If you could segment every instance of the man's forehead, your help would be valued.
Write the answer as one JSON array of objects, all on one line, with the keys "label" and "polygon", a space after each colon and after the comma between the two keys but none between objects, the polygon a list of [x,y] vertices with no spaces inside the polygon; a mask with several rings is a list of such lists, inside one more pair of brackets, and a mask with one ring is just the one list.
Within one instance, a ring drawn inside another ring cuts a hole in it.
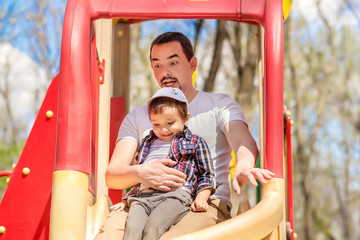
[{"label": "man's forehead", "polygon": [[184,54],[180,43],[176,42],[171,42],[169,43],[157,45],[154,45],[152,49],[152,58],[151,60],[155,61],[164,60],[168,60],[174,58],[179,58]]},{"label": "man's forehead", "polygon": [[176,58],[180,58],[178,54],[173,54],[168,56],[162,57],[157,58],[156,56],[152,57],[152,61],[168,60],[170,60]]}]

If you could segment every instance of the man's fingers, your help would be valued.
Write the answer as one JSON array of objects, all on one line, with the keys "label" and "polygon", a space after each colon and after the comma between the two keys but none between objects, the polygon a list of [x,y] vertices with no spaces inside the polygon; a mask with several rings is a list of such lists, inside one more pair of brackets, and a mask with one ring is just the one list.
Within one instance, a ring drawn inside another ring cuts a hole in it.
[{"label": "man's fingers", "polygon": [[158,190],[166,192],[172,191],[172,188],[169,187],[165,185],[162,185],[158,187]]},{"label": "man's fingers", "polygon": [[267,179],[271,179],[275,174],[267,170],[264,170],[263,172],[263,176]]},{"label": "man's fingers", "polygon": [[258,179],[259,180],[261,184],[266,184],[267,182],[264,177],[261,171],[255,171],[256,179]]},{"label": "man's fingers", "polygon": [[270,177],[271,175],[271,179],[274,175],[275,177],[275,173],[272,172],[266,169],[264,170]]},{"label": "man's fingers", "polygon": [[179,188],[183,186],[185,182],[182,178],[180,178],[172,179],[174,178],[173,176],[169,176],[169,180],[167,180],[163,181],[163,185],[167,186],[174,189]]},{"label": "man's fingers", "polygon": [[173,168],[169,168],[172,166],[174,166],[178,163],[170,159],[161,159],[157,161],[161,162],[163,165],[167,166],[166,171],[167,174],[173,175],[183,179],[184,180],[178,181],[181,182],[185,182],[186,174],[185,174],[182,172]]},{"label": "man's fingers", "polygon": [[236,194],[240,195],[242,185],[245,184],[246,180],[249,181],[252,186],[257,187],[258,185],[257,181],[258,179],[261,184],[266,184],[268,179],[269,180],[271,179],[276,175],[272,172],[266,169],[252,168],[247,168],[249,169],[244,169],[237,173],[236,176],[238,177],[234,177],[233,183],[233,187]]},{"label": "man's fingers", "polygon": [[178,163],[170,159],[160,159],[157,161],[159,161],[165,165],[168,166],[174,166]]},{"label": "man's fingers", "polygon": [[261,184],[266,184],[267,182],[266,180],[272,179],[272,178],[275,174],[268,170],[264,169],[255,169],[255,172],[254,172],[256,176],[255,177],[259,180]]},{"label": "man's fingers", "polygon": [[255,187],[258,185],[256,180],[253,174],[251,172],[248,176],[248,181]]},{"label": "man's fingers", "polygon": [[185,174],[182,172],[178,170],[171,168],[169,168],[166,170],[168,175],[171,176],[171,180],[178,182],[184,183],[185,182],[186,174]]},{"label": "man's fingers", "polygon": [[166,191],[171,191],[176,188],[182,187],[185,182],[186,175],[182,172],[171,167],[172,166],[178,164],[170,159],[160,159],[151,163],[142,165],[142,169],[144,173],[142,175],[142,183],[148,186],[159,190]]},{"label": "man's fingers", "polygon": [[239,196],[241,192],[241,188],[236,178],[234,178],[233,181],[233,187],[236,194],[237,195]]}]

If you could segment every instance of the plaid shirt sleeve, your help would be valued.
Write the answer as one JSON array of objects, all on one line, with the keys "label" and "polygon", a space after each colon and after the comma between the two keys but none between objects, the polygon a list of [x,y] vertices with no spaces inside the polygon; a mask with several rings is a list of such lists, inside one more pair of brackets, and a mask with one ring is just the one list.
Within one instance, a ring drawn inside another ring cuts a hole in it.
[{"label": "plaid shirt sleeve", "polygon": [[204,139],[203,139],[199,137],[199,139],[196,146],[195,153],[197,159],[196,164],[197,162],[198,174],[198,185],[196,191],[197,192],[201,191],[202,189],[209,188],[213,188],[212,193],[215,191],[216,187],[215,177],[215,173],[212,159],[210,153],[209,149]]}]

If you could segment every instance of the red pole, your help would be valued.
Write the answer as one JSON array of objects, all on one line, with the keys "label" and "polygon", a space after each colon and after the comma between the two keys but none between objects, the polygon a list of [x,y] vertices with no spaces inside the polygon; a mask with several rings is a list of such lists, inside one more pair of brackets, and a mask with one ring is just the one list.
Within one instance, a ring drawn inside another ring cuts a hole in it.
[{"label": "red pole", "polygon": [[291,120],[290,116],[287,116],[286,138],[287,142],[287,178],[288,202],[288,220],[290,224],[291,230],[291,239],[293,240],[294,238],[294,218],[293,197],[293,185],[292,164],[292,160],[291,139]]},{"label": "red pole", "polygon": [[86,173],[90,173],[90,163],[92,123],[91,95],[90,78],[90,66],[89,62],[90,56],[90,6],[88,0],[73,0],[68,2],[63,27],[60,67],[59,96],[56,159],[55,170],[69,170],[80,171]]},{"label": "red pole", "polygon": [[265,108],[265,116],[264,120],[265,124],[265,168],[275,173],[277,178],[283,178],[283,97],[283,23],[282,0],[273,0],[271,1],[266,1],[265,16],[264,28],[265,30],[265,80],[264,78],[265,100],[264,104]]},{"label": "red pole", "polygon": [[264,87],[264,115],[265,135],[264,139],[265,145],[265,151],[264,168],[274,172],[276,178],[283,178],[283,23],[282,0],[242,0],[241,7],[241,20],[260,23],[264,27],[265,33],[265,64]]}]

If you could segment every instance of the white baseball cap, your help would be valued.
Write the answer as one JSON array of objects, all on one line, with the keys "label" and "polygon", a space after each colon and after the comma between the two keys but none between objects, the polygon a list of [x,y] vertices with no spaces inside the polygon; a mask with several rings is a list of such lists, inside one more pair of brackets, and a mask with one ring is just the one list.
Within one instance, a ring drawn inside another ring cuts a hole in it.
[{"label": "white baseball cap", "polygon": [[167,87],[163,87],[156,91],[154,95],[149,99],[148,104],[148,105],[155,99],[161,97],[167,97],[172,98],[178,101],[186,103],[187,109],[188,107],[188,102],[184,94],[181,90],[177,88]]}]

